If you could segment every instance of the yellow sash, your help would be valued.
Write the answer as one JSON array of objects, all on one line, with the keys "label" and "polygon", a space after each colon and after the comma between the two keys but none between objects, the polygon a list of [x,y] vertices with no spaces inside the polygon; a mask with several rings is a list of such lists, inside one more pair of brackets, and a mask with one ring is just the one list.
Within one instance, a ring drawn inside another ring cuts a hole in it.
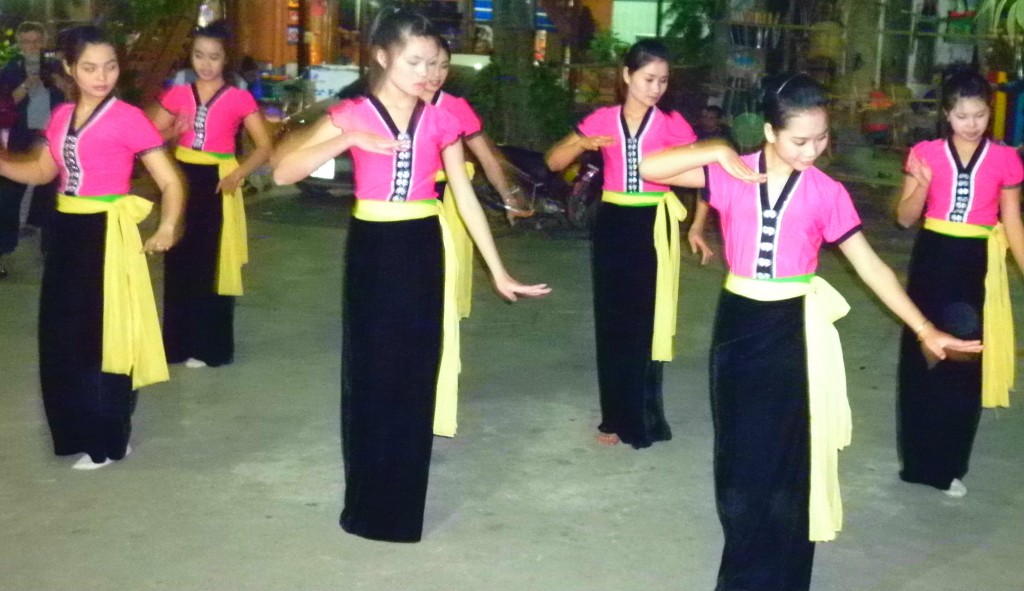
[{"label": "yellow sash", "polygon": [[119,196],[114,200],[76,197],[59,194],[57,206],[58,211],[69,214],[88,214],[107,213],[104,266],[103,297],[102,372],[132,376],[133,389],[168,380],[169,376],[149,270],[137,224],[146,218],[152,209],[152,203],[135,195]]},{"label": "yellow sash", "polygon": [[[447,220],[453,238],[454,250],[459,260],[459,272],[457,282],[457,300],[459,318],[466,318],[471,314],[472,296],[473,262],[474,244],[461,217],[458,212],[456,202],[450,186],[446,185],[443,198],[442,213]],[[466,162],[465,167],[470,180],[474,177],[475,168],[472,163]],[[435,182],[447,182],[447,177],[444,170],[439,170],[435,178]]]},{"label": "yellow sash", "polygon": [[672,191],[661,194],[634,194],[605,191],[602,195],[602,201],[622,206],[657,207],[653,235],[653,239],[657,257],[657,273],[654,320],[652,344],[652,359],[656,361],[672,361],[674,353],[673,341],[676,331],[681,253],[679,223],[686,218],[687,210]]},{"label": "yellow sash", "polygon": [[[231,193],[222,193],[223,205],[223,217],[218,260],[216,294],[228,296],[241,296],[243,291],[241,267],[248,262],[247,230],[242,191],[240,187]],[[175,150],[175,158],[185,163],[205,165],[217,165],[220,180],[224,178],[239,167],[237,159],[229,155],[223,156],[179,146]]]},{"label": "yellow sash", "polygon": [[833,540],[842,528],[843,515],[838,472],[838,451],[850,444],[852,435],[852,420],[846,387],[845,371],[840,340],[833,323],[847,314],[850,308],[842,295],[823,279],[814,276],[809,282],[795,281],[769,281],[752,279],[728,274],[724,289],[741,296],[761,301],[774,301],[803,296],[805,300],[805,332],[807,355],[810,453],[809,539],[816,542]]},{"label": "yellow sash", "polygon": [[1002,224],[991,227],[926,218],[923,228],[946,235],[963,238],[984,238],[987,243],[987,266],[985,280],[985,295],[983,313],[983,342],[985,350],[982,356],[982,406],[986,408],[1009,407],[1009,392],[1015,386],[1015,339],[1006,260],[1008,245]]},{"label": "yellow sash", "polygon": [[459,262],[456,255],[448,220],[441,214],[442,206],[437,200],[426,200],[406,202],[391,202],[357,199],[353,211],[353,216],[358,219],[373,222],[388,222],[419,219],[435,216],[439,218],[444,249],[444,291],[442,352],[437,383],[433,432],[437,435],[451,437],[455,435],[457,424],[458,376],[461,370],[459,347],[459,321],[456,300],[456,284]]}]

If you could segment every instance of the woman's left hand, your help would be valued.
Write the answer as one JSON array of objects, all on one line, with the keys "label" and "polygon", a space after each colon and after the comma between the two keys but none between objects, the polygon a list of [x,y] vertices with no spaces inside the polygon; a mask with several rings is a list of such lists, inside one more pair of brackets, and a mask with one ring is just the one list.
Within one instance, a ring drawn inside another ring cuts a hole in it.
[{"label": "woman's left hand", "polygon": [[244,176],[232,172],[219,181],[216,190],[217,193],[232,193],[241,187],[244,181]]},{"label": "woman's left hand", "polygon": [[147,254],[159,253],[168,251],[177,241],[177,236],[174,228],[161,226],[157,230],[145,243],[143,251]]},{"label": "woman's left hand", "polygon": [[540,297],[548,294],[552,289],[545,284],[524,285],[507,275],[493,278],[494,285],[499,294],[505,299],[512,302],[517,301],[518,297]]}]

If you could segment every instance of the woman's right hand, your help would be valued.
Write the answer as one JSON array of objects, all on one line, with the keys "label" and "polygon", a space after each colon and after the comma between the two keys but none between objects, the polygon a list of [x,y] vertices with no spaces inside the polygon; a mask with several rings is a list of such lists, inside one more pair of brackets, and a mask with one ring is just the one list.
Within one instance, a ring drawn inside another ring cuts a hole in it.
[{"label": "woman's right hand", "polygon": [[687,237],[691,250],[692,254],[700,254],[701,258],[700,265],[705,265],[713,258],[714,254],[713,250],[709,247],[704,237],[703,229],[694,225],[688,230]]},{"label": "woman's right hand", "polygon": [[906,170],[919,184],[926,192],[933,178],[933,172],[926,162],[917,157],[912,149],[908,157]]},{"label": "woman's right hand", "polygon": [[493,277],[493,282],[496,289],[501,296],[506,300],[512,302],[517,301],[518,297],[539,297],[547,295],[551,292],[551,288],[546,284],[523,285],[507,274]]},{"label": "woman's right hand", "polygon": [[348,137],[351,146],[370,152],[388,155],[394,154],[401,147],[402,142],[396,139],[385,137],[367,132],[357,131],[351,131],[343,134]]},{"label": "woman's right hand", "polygon": [[941,361],[947,358],[947,351],[951,352],[971,354],[982,353],[984,344],[979,340],[964,341],[937,329],[930,322],[917,334],[923,350]]},{"label": "woman's right hand", "polygon": [[598,150],[602,147],[614,144],[616,140],[611,136],[602,135],[598,136],[580,136],[579,145],[584,149],[590,151],[594,151]]}]

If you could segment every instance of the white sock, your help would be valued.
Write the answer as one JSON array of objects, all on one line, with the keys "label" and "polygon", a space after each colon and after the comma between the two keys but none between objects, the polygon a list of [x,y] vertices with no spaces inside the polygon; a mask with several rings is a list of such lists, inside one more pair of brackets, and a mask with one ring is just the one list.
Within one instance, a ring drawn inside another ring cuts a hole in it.
[{"label": "white sock", "polygon": [[201,368],[208,367],[206,363],[200,360],[193,358],[189,358],[185,361],[184,365],[189,368]]},{"label": "white sock", "polygon": [[955,498],[962,498],[966,496],[967,492],[967,488],[961,480],[957,479],[953,479],[950,484],[949,488],[944,493],[948,496]]},{"label": "white sock", "polygon": [[83,456],[76,461],[72,466],[72,469],[79,470],[95,470],[104,467],[113,463],[113,460],[107,458],[103,463],[95,463],[88,454],[83,454]]}]

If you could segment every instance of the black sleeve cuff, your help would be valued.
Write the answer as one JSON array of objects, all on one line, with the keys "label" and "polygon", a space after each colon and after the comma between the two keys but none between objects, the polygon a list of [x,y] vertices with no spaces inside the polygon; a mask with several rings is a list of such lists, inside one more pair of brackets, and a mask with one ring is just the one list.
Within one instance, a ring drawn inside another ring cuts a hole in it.
[{"label": "black sleeve cuff", "polygon": [[842,234],[839,238],[831,243],[833,245],[838,245],[844,242],[851,237],[856,234],[862,231],[863,225],[859,223],[846,232]]},{"label": "black sleeve cuff", "polygon": [[157,146],[146,149],[136,153],[136,158],[141,158],[146,155],[153,152],[158,151],[164,150],[164,145],[162,144]]}]

